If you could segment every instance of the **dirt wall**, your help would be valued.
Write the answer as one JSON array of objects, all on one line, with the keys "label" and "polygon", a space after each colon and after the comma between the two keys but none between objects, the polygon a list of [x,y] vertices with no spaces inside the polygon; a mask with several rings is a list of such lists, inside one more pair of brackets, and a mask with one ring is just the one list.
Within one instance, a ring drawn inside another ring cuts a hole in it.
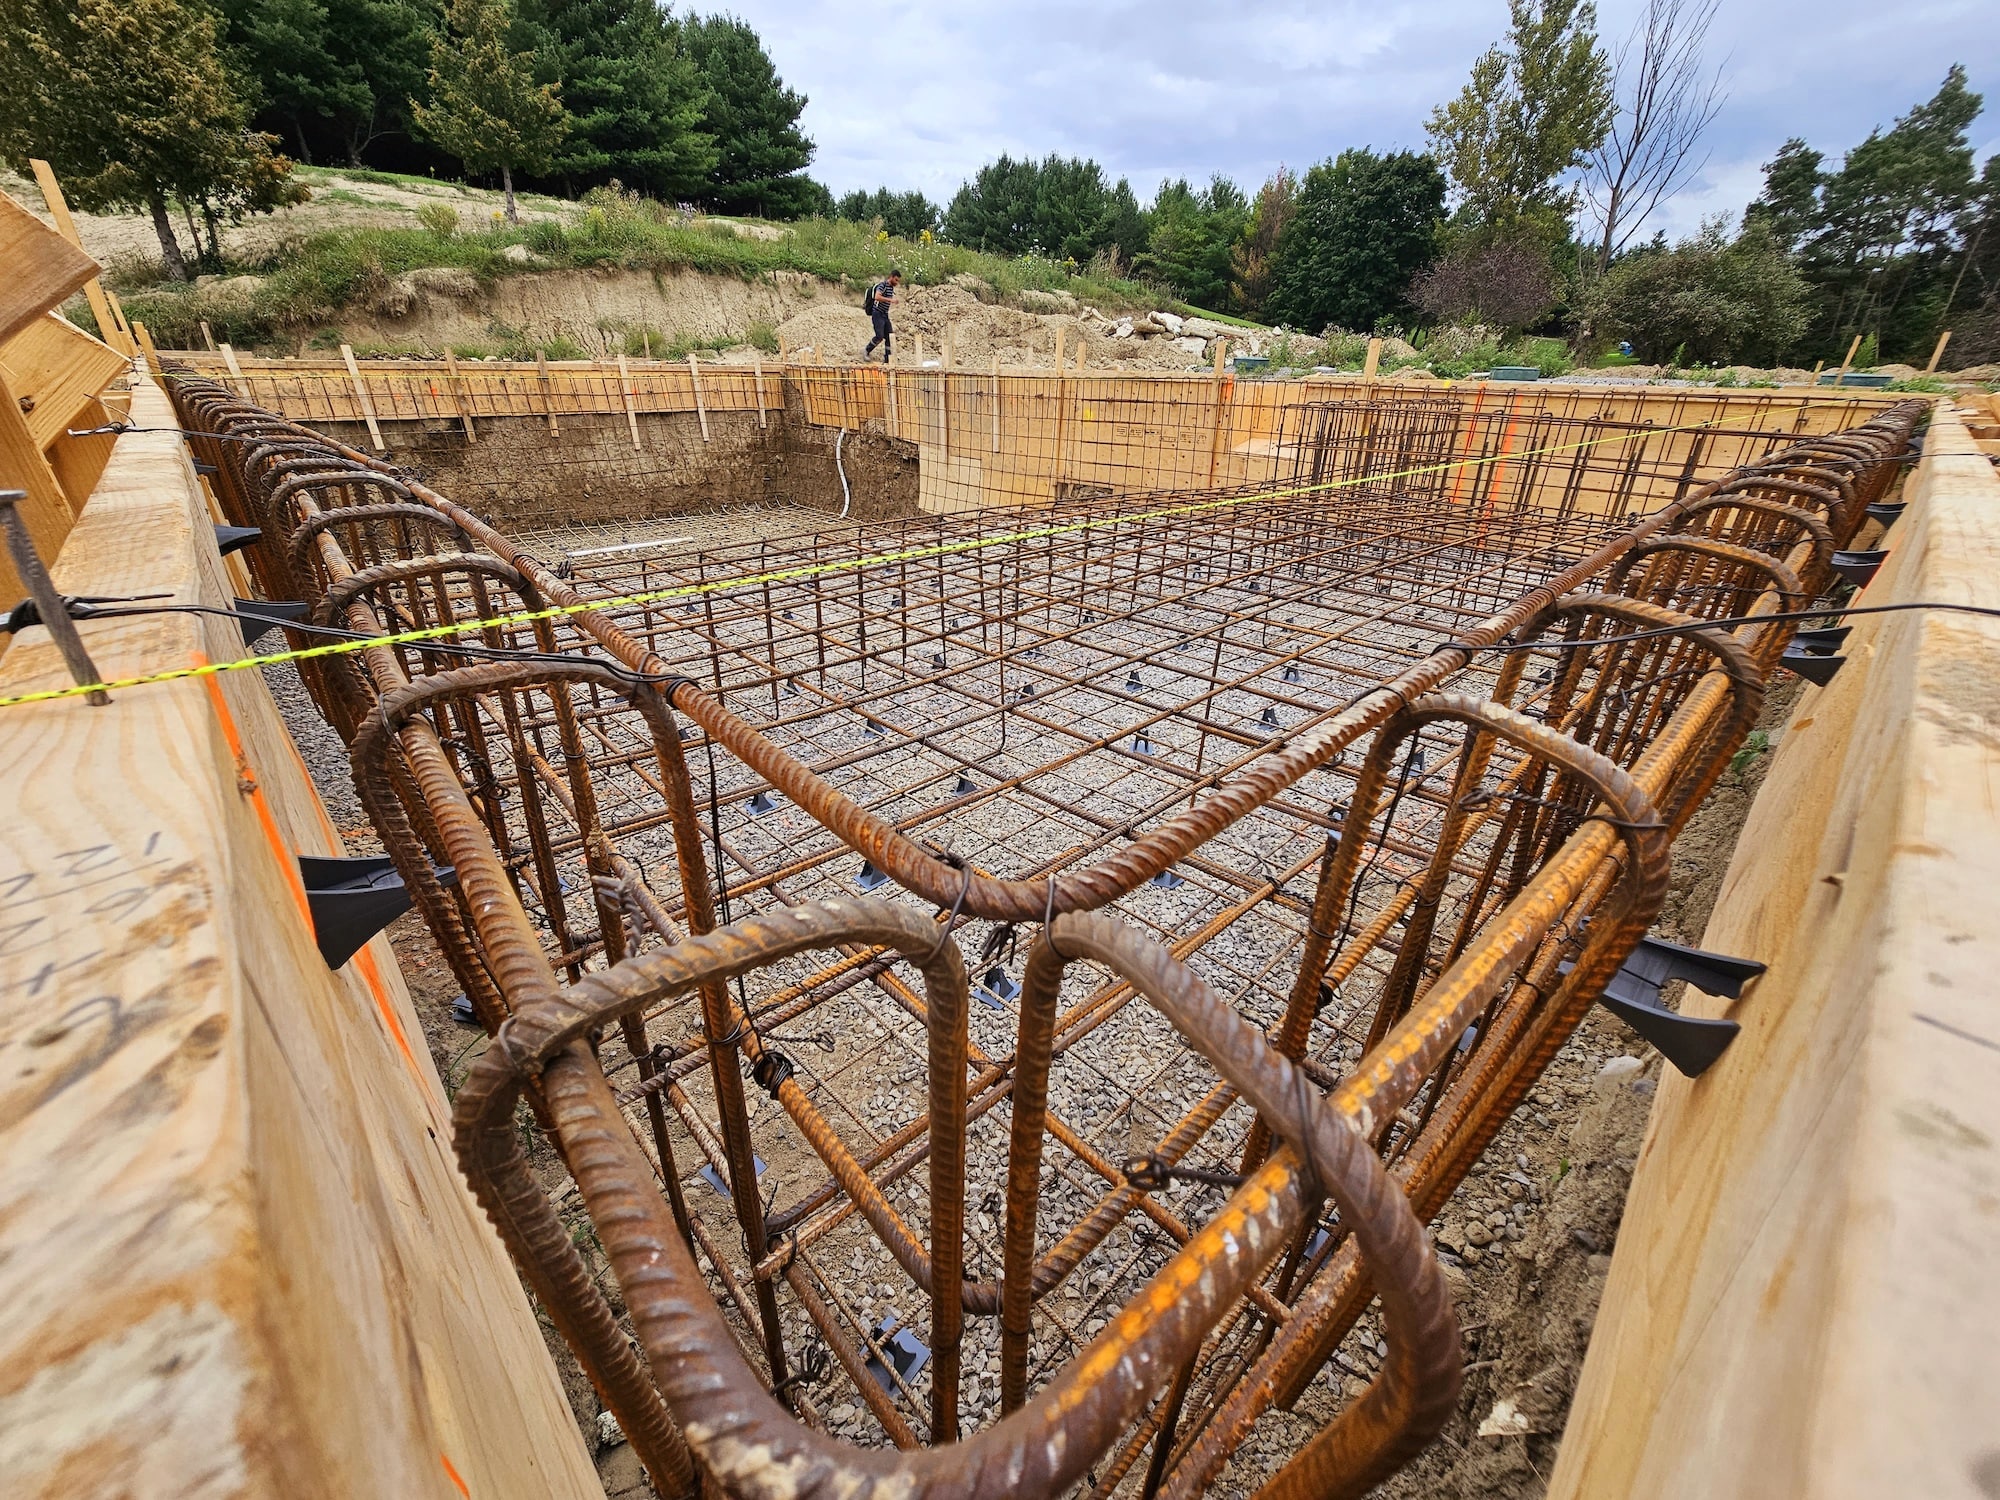
[{"label": "dirt wall", "polygon": [[[694,413],[641,413],[637,449],[624,415],[561,415],[554,435],[543,417],[481,419],[470,444],[457,422],[395,422],[382,427],[389,462],[415,469],[426,483],[507,531],[532,531],[559,524],[604,523],[769,504],[795,504],[839,516],[844,499],[835,454],[837,432],[773,411],[761,428],[754,412],[710,412],[706,439]],[[918,463],[916,447],[869,432],[849,432],[839,449],[851,496],[849,519],[864,520],[917,515]],[[320,431],[367,451],[370,441],[363,423],[321,422]]]}]

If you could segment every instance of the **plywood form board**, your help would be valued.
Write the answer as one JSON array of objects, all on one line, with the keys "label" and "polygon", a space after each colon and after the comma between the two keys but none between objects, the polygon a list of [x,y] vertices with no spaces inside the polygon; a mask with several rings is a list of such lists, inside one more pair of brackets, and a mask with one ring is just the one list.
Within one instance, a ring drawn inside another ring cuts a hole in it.
[{"label": "plywood form board", "polygon": [[[0,1058],[9,1059],[0,1155],[0,1472],[20,1495],[594,1496],[602,1494],[513,1269],[458,1176],[448,1143],[448,1106],[385,938],[335,974],[319,958],[303,908],[294,855],[344,853],[259,676],[240,673],[115,691],[104,709],[74,699],[0,710],[0,900]],[[127,434],[53,572],[64,592],[123,594],[170,589],[177,600],[225,603],[230,593],[186,450],[168,433]],[[166,615],[82,624],[86,643],[109,678],[242,653],[233,622]],[[62,684],[61,663],[39,629],[22,633],[0,660],[0,693]],[[144,382],[133,406],[143,426],[172,424],[165,397]]]},{"label": "plywood form board", "polygon": [[47,312],[98,275],[98,264],[6,193],[0,191],[0,267],[6,267],[6,276],[0,279],[0,340],[5,340]]},{"label": "plywood form board", "polygon": [[[1825,689],[1808,688],[1782,736],[1724,882],[1702,946],[1771,965],[1749,996],[1732,1004],[1689,992],[1682,1010],[1736,1018],[1745,1029],[1701,1080],[1666,1073],[1643,1146],[1595,1330],[1549,1492],[1559,1500],[1593,1497],[1992,1497],[2000,1480],[2000,1304],[1992,1280],[2000,1228],[2000,919],[1993,896],[2000,887],[2000,621],[1912,611],[1854,619],[1845,665]],[[1954,417],[1941,413],[1930,430],[1905,515],[1885,538],[1891,555],[1859,603],[1940,600],[2000,608],[2000,481]]]},{"label": "plywood form board", "polygon": [[17,399],[24,397],[33,403],[27,415],[29,432],[38,447],[46,450],[86,413],[106,387],[129,366],[126,357],[53,312],[34,320],[0,344],[0,367]]}]

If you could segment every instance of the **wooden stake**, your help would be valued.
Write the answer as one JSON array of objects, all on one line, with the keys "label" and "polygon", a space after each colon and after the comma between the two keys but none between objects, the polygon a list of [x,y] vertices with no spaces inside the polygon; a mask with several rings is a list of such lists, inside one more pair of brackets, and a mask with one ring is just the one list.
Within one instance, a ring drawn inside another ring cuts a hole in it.
[{"label": "wooden stake", "polygon": [[1059,324],[1054,333],[1054,352],[1053,365],[1059,376],[1064,367],[1064,335],[1065,331]]},{"label": "wooden stake", "polygon": [[125,314],[120,300],[114,291],[107,287],[102,289],[115,323],[123,338],[123,351],[135,358],[139,352],[136,336],[133,332],[130,321]]},{"label": "wooden stake", "polygon": [[920,369],[923,365],[925,360],[925,346],[923,336],[920,332],[914,335],[914,341],[915,363]]},{"label": "wooden stake", "polygon": [[474,423],[469,411],[470,391],[466,391],[463,400],[460,393],[461,377],[454,351],[447,346],[445,354],[453,410],[460,420],[468,445],[476,442]]},{"label": "wooden stake", "polygon": [[1372,384],[1376,378],[1384,343],[1383,338],[1375,337],[1368,341],[1362,375],[1364,382]]},{"label": "wooden stake", "polygon": [[991,390],[992,432],[992,451],[996,453],[1000,452],[1001,442],[1001,400],[999,375],[1000,363],[997,352],[992,358]]},{"label": "wooden stake", "polygon": [[222,343],[220,350],[231,378],[231,387],[239,397],[248,400],[250,396],[248,385],[235,352],[230,344]]},{"label": "wooden stake", "polygon": [[642,451],[626,355],[621,349],[617,357],[620,389],[634,453]]},{"label": "wooden stake", "polygon": [[899,411],[896,396],[896,379],[892,371],[885,367],[883,374],[885,384],[886,418],[889,435],[900,440],[901,436]]},{"label": "wooden stake", "polygon": [[650,362],[650,344],[649,331],[642,327],[642,355],[646,360]]},{"label": "wooden stake", "polygon": [[1925,374],[1932,374],[1936,372],[1946,347],[1952,335],[1951,330],[1947,329],[1940,334],[1924,371]]},{"label": "wooden stake", "polygon": [[755,383],[758,422],[761,429],[766,427],[765,394],[764,379],[761,363],[761,356],[753,353],[753,368]]},{"label": "wooden stake", "polygon": [[149,333],[142,322],[134,322],[131,326],[149,371],[157,378],[161,376],[161,368],[158,354]]},{"label": "wooden stake", "polygon": [[[122,317],[112,311],[112,303],[99,278],[92,278],[83,288],[103,341],[129,358],[136,352],[134,341]],[[58,232],[79,250],[83,247],[60,186],[48,163],[39,159],[30,159],[30,166]]]},{"label": "wooden stake", "polygon": [[1817,387],[1825,362],[1821,360],[1816,362],[1807,384],[1811,387]]},{"label": "wooden stake", "polygon": [[1215,350],[1213,364],[1213,376],[1219,383],[1223,377],[1227,346],[1226,339],[1218,337],[1215,341]]},{"label": "wooden stake", "polygon": [[537,348],[537,362],[540,390],[550,435],[553,439],[559,439],[560,434],[559,424],[554,410],[547,363],[544,350]]},{"label": "wooden stake", "polygon": [[695,355],[691,352],[688,357],[697,411],[704,442],[709,441],[710,434],[703,390]]},{"label": "wooden stake", "polygon": [[199,325],[206,349],[210,352],[217,352],[217,346],[212,334],[210,326],[205,319],[200,319]]},{"label": "wooden stake", "polygon": [[1857,333],[1854,337],[1838,371],[1834,384],[1836,388],[1842,386],[1846,377],[1850,370],[1856,354],[1862,341],[1862,335]]},{"label": "wooden stake", "polygon": [[379,453],[387,453],[386,445],[383,440],[371,398],[361,377],[350,346],[343,342],[338,348],[348,372],[375,451]]}]

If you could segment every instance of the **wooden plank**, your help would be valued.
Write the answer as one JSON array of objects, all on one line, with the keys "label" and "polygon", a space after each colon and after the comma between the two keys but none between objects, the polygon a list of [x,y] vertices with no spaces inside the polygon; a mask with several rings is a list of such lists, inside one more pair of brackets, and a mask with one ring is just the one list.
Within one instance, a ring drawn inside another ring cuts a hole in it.
[{"label": "wooden plank", "polygon": [[[136,346],[120,312],[114,312],[112,302],[99,278],[94,276],[84,283],[84,291],[102,340],[129,358],[136,353]],[[58,233],[80,251],[84,248],[58,181],[49,164],[44,160],[30,158],[30,167]]]},{"label": "wooden plank", "polygon": [[[240,672],[118,691],[102,709],[72,699],[0,710],[0,870],[15,925],[0,957],[0,1051],[18,1062],[0,1132],[0,1350],[15,1407],[31,1392],[35,1419],[0,1423],[0,1468],[9,1494],[245,1497],[301,1491],[443,1500],[602,1495],[514,1268],[456,1172],[447,1102],[386,936],[335,972],[318,955],[297,882],[295,855],[345,853],[259,676]],[[178,602],[225,606],[230,596],[183,445],[167,431],[127,434],[53,572],[66,593],[168,594]],[[118,678],[241,654],[233,622],[184,614],[81,624],[97,665]],[[29,629],[0,657],[0,692],[14,695],[67,681],[45,631]],[[175,414],[159,389],[144,381],[133,408],[142,428],[171,427]]]},{"label": "wooden plank", "polygon": [[758,423],[761,430],[767,426],[764,374],[760,355],[753,353],[753,365]]},{"label": "wooden plank", "polygon": [[[1740,1002],[1686,993],[1682,1012],[1735,1018],[1744,1030],[1700,1080],[1663,1074],[1549,1495],[1551,1499],[1878,1500],[1880,1496],[1981,1496],[1990,1490],[2000,1369],[2000,1301],[1992,1292],[1996,1142],[2000,1142],[2000,1031],[1992,1004],[2000,941],[1991,893],[2000,883],[2000,744],[1990,732],[2000,621],[1923,611],[1855,617],[1839,675],[1800,698],[1741,834],[1701,946],[1766,962],[1770,968]],[[1938,410],[1883,569],[1856,602],[1866,605],[1932,600],[2000,608],[2000,480],[1949,410]]]},{"label": "wooden plank", "polygon": [[699,368],[695,355],[690,351],[688,362],[693,388],[695,402],[704,443],[710,440],[710,433],[707,412]]},{"label": "wooden plank", "polygon": [[98,263],[6,193],[0,191],[0,266],[6,267],[6,276],[0,280],[0,340],[7,339],[99,276]]},{"label": "wooden plank", "polygon": [[459,418],[468,445],[476,442],[474,423],[469,407],[469,393],[462,397],[463,385],[462,378],[455,354],[447,345],[445,356],[452,409]]},{"label": "wooden plank", "polygon": [[560,429],[550,389],[548,364],[544,352],[538,349],[536,355],[536,364],[539,380],[539,389],[543,412],[547,421],[549,434],[552,439],[560,439]]},{"label": "wooden plank", "polygon": [[1936,372],[1944,352],[1952,336],[1952,330],[1946,329],[1940,333],[1924,370],[1924,374],[1932,374]]},{"label": "wooden plank", "polygon": [[[35,441],[18,401],[5,376],[0,374],[0,488],[23,490],[27,498],[17,506],[45,566],[56,557],[73,524],[73,510],[39,443]],[[25,589],[11,562],[0,549],[0,609],[9,609],[24,596]]]},{"label": "wooden plank", "polygon": [[635,453],[642,451],[626,355],[621,351],[617,356],[620,390],[628,425],[632,447]]},{"label": "wooden plank", "polygon": [[80,413],[89,409],[97,396],[129,365],[126,357],[51,311],[0,344],[0,364],[18,401],[26,398],[33,405],[26,414],[29,431],[37,446],[45,450],[75,424]]},{"label": "wooden plank", "polygon": [[1862,341],[1862,336],[1856,333],[1842,361],[1833,383],[1836,388],[1841,386],[1850,370]]},{"label": "wooden plank", "polygon": [[158,352],[143,322],[134,322],[131,326],[148,371],[157,379],[162,375],[162,369]]},{"label": "wooden plank", "polygon": [[249,388],[237,356],[230,344],[224,343],[219,347],[230,377],[229,386],[241,397],[249,400]]},{"label": "wooden plank", "polygon": [[339,347],[340,355],[351,381],[355,398],[366,423],[372,445],[377,453],[387,453],[370,394],[362,378],[350,346],[343,342]]}]

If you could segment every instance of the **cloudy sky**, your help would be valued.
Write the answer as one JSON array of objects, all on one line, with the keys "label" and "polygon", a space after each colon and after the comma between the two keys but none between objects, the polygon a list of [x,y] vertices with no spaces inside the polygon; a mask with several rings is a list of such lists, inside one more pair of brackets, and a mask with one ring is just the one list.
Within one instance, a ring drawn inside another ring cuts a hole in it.
[{"label": "cloudy sky", "polygon": [[[1421,147],[1428,110],[1461,87],[1473,58],[1505,30],[1506,0],[1243,0],[1222,4],[1169,0],[938,0],[922,5],[893,0],[839,9],[801,0],[729,0],[761,33],[787,83],[810,96],[803,123],[820,148],[813,172],[833,188],[918,187],[942,204],[974,167],[1002,152],[1092,156],[1148,197],[1162,178],[1226,173],[1253,190],[1280,161],[1300,168],[1350,145]],[[1723,0],[1710,41],[1729,93],[1705,172],[1664,217],[1670,233],[1691,229],[1707,214],[1738,211],[1761,187],[1759,166],[1788,135],[1799,134],[1834,157],[1933,92],[1951,62],[1961,61],[1992,103],[1973,131],[1981,156],[2000,148],[2000,36],[1992,0]],[[1626,33],[1645,0],[1600,0],[1600,31],[1608,41]]]}]

